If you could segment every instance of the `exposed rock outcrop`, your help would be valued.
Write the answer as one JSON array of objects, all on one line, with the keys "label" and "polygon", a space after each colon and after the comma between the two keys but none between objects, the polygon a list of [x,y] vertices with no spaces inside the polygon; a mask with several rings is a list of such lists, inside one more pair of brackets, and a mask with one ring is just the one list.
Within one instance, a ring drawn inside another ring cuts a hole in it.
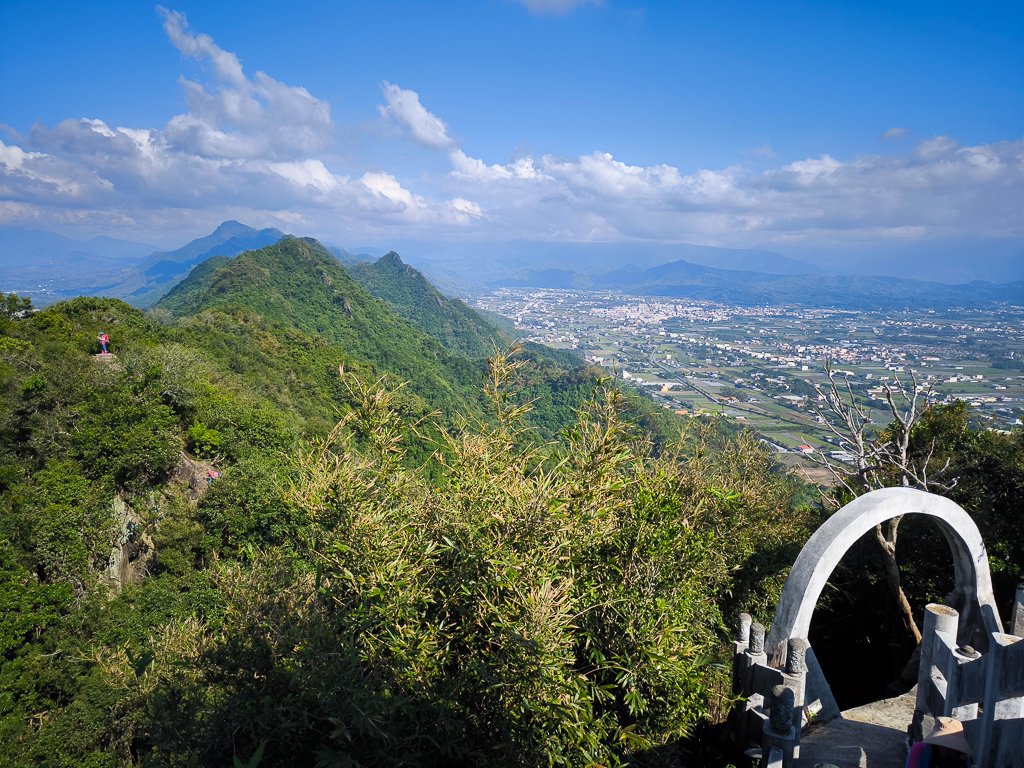
[{"label": "exposed rock outcrop", "polygon": [[115,526],[115,535],[106,573],[103,576],[115,591],[120,591],[125,585],[139,582],[147,571],[154,554],[154,547],[152,537],[144,528],[143,521],[134,508],[118,495],[112,503]]}]

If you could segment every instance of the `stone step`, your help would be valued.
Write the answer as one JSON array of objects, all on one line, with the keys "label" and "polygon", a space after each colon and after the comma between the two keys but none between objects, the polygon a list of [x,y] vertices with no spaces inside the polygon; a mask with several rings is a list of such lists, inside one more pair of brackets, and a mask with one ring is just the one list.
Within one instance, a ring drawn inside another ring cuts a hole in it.
[{"label": "stone step", "polygon": [[813,768],[817,765],[830,763],[840,768],[904,768],[907,754],[907,729],[913,717],[916,693],[912,691],[897,697],[883,700],[845,711],[840,718],[808,727],[801,736],[800,755],[796,763],[799,768]]}]

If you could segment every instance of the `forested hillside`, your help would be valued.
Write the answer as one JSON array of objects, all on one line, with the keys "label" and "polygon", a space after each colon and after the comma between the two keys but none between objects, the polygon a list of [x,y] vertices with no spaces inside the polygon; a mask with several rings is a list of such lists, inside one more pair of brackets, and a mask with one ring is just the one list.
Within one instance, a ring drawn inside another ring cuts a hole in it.
[{"label": "forested hillside", "polygon": [[406,319],[438,340],[448,349],[457,353],[473,357],[487,356],[498,346],[506,346],[510,340],[508,334],[498,329],[462,301],[444,296],[419,272],[402,261],[398,254],[392,251],[373,263],[355,262],[344,267],[371,295],[388,303]]},{"label": "forested hillside", "polygon": [[[0,763],[14,765],[230,765],[235,758],[262,765],[520,765],[669,760],[704,714],[720,706],[722,611],[767,599],[759,576],[780,571],[787,547],[802,537],[805,517],[792,503],[796,488],[753,438],[681,423],[605,384],[574,358],[529,350],[483,358],[461,357],[367,292],[315,243],[290,238],[268,248],[202,264],[149,315],[116,300],[80,298],[25,315],[16,301],[0,320],[0,644]],[[110,334],[114,355],[97,355],[99,332]]]},{"label": "forested hillside", "polygon": [[[149,315],[116,300],[81,298],[32,312],[10,297],[0,320],[0,765],[265,765],[673,765],[708,747],[693,730],[723,715],[728,678],[720,663],[732,618],[741,607],[767,618],[786,570],[816,520],[807,488],[782,471],[757,437],[703,421],[682,421],[623,392],[572,357],[540,349],[493,351],[489,359],[462,356],[407,319],[401,298],[376,299],[314,242],[289,238],[267,248],[202,264]],[[994,511],[982,520],[1007,575],[1018,574],[1019,530]],[[926,420],[962,462],[960,447],[985,445],[963,421]],[[1016,481],[1001,484],[995,502],[985,467],[961,463],[977,494],[998,505],[1013,495]],[[918,569],[917,593],[935,590],[926,569]],[[111,336],[113,355],[97,355],[100,332]]]}]

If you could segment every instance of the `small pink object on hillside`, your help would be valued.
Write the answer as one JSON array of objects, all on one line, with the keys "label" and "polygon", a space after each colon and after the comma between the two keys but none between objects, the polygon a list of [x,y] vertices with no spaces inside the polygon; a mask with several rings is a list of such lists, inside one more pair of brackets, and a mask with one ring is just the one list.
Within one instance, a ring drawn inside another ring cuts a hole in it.
[{"label": "small pink object on hillside", "polygon": [[108,346],[110,343],[110,339],[108,334],[102,331],[98,338],[101,348],[101,354],[105,355],[110,354],[108,350]]}]

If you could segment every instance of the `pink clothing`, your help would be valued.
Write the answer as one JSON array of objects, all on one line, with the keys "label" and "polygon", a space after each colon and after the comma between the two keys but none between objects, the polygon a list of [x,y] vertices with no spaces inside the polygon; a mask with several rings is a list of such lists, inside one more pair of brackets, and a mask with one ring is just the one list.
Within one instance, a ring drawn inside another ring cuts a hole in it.
[{"label": "pink clothing", "polygon": [[922,742],[918,742],[912,746],[909,752],[907,761],[906,768],[929,768],[931,762],[933,750],[931,746]]}]

